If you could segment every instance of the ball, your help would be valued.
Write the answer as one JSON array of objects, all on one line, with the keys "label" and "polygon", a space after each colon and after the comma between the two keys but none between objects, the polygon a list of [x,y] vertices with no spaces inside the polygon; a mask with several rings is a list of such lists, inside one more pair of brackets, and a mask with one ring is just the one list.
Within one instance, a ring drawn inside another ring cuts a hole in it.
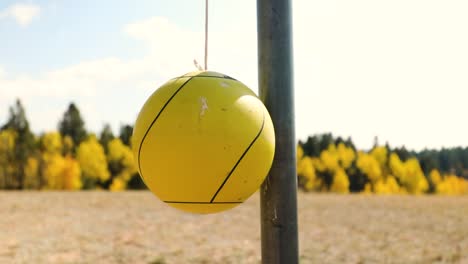
[{"label": "ball", "polygon": [[273,160],[275,148],[275,137],[273,124],[268,111],[252,90],[239,81],[221,73],[209,71],[191,72],[170,80],[159,88],[147,99],[136,120],[132,139],[133,150],[140,176],[151,192],[168,205],[191,213],[214,213],[232,208],[243,202],[257,190],[267,175]]}]

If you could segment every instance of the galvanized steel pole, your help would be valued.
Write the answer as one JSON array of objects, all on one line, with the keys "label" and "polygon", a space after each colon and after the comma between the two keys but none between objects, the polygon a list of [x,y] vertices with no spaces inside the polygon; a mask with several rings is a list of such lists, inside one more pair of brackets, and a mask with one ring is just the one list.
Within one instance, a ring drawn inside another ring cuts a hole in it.
[{"label": "galvanized steel pole", "polygon": [[290,0],[257,0],[258,60],[259,94],[269,111],[275,127],[276,141],[276,148],[274,160],[269,175],[261,187],[261,230],[262,252],[262,264],[294,264],[298,262],[297,195],[296,156],[295,122],[294,117],[293,63],[292,52],[292,20]]}]

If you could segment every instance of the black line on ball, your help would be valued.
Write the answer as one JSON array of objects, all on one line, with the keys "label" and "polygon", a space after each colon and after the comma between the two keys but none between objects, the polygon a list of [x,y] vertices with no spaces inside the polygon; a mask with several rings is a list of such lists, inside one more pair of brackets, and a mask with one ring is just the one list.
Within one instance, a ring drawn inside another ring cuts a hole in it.
[{"label": "black line on ball", "polygon": [[199,78],[211,78],[226,79],[235,81],[239,82],[239,81],[233,78],[226,75],[220,76],[211,76],[207,75],[209,76],[199,75],[201,76],[194,76],[192,77]]},{"label": "black line on ball", "polygon": [[163,201],[166,203],[184,204],[239,204],[243,202],[198,202],[182,201]]},{"label": "black line on ball", "polygon": [[143,175],[141,167],[140,159],[140,155],[144,140],[152,127],[161,114],[169,103],[182,88],[191,80],[192,80],[193,77],[191,77],[181,85],[177,90],[168,100],[161,109],[148,128],[143,137],[140,143],[139,149],[138,152],[138,164],[140,173],[142,178],[143,178]]},{"label": "black line on ball", "polygon": [[182,76],[177,78],[181,78],[185,77],[198,78],[213,78],[224,79],[233,80],[239,82],[238,80],[227,75],[219,76],[203,75],[197,75],[193,76]]},{"label": "black line on ball", "polygon": [[230,177],[236,168],[247,153],[262,133],[264,126],[265,118],[265,114],[263,111],[263,118],[262,125],[260,130],[256,136],[244,152],[240,157],[234,166],[226,177],[223,182],[214,195],[210,201],[210,203],[213,203],[214,200],[218,194]]},{"label": "black line on ball", "polygon": [[199,78],[212,78],[225,79],[237,81],[239,82],[239,81],[231,77],[226,75],[220,76],[206,76],[200,75],[202,76],[194,76],[192,77]]}]

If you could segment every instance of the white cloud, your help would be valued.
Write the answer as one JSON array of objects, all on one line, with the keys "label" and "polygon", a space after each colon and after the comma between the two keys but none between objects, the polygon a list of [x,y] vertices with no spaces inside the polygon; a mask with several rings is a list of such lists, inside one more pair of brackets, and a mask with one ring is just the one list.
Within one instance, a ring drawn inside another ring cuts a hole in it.
[{"label": "white cloud", "polygon": [[[56,105],[40,104],[41,109],[28,112],[33,128],[38,131],[54,129],[56,122],[68,103],[73,100],[77,102],[82,111],[89,129],[96,131],[100,129],[103,122],[111,122],[115,128],[121,122],[133,123],[136,115],[146,99],[156,88],[168,79],[196,70],[192,60],[197,59],[202,65],[204,40],[203,33],[186,30],[177,26],[163,17],[154,17],[123,26],[123,33],[127,36],[141,41],[147,46],[148,50],[145,56],[137,59],[129,60],[123,60],[116,57],[102,58],[90,61],[83,61],[77,64],[35,75],[12,75],[0,74],[0,105],[8,105],[16,98],[20,98],[29,106],[42,101],[61,101],[59,110]],[[210,32],[209,55],[209,69],[222,72],[239,79],[256,90],[256,43],[255,30],[250,31]],[[124,103],[126,107],[119,107],[113,110],[107,110]],[[52,112],[55,118],[51,119]]]},{"label": "white cloud", "polygon": [[170,78],[195,69],[193,62],[194,59],[202,58],[201,53],[203,49],[202,40],[203,36],[199,33],[184,30],[169,22],[166,18],[160,17],[151,18],[126,25],[123,30],[125,34],[133,38],[143,41],[147,46],[149,50],[145,58],[145,63],[152,66],[155,71],[166,78]]},{"label": "white cloud", "polygon": [[[46,72],[37,76],[31,76],[27,75],[19,76],[13,76],[4,74],[0,74],[0,105],[4,108],[9,105],[17,98],[21,99],[27,107],[28,114],[32,127],[36,131],[42,131],[55,129],[56,123],[69,102],[73,101],[77,102],[88,124],[90,129],[94,131],[100,128],[101,120],[112,121],[110,117],[100,111],[95,111],[96,105],[108,104],[112,104],[113,98],[120,96],[112,91],[114,88],[126,82],[127,85],[137,78],[135,76],[138,67],[134,67],[135,63],[131,61],[124,62],[116,58],[104,58],[97,60],[84,62],[66,67],[62,69]],[[107,94],[105,98],[109,101],[99,101],[103,98],[103,94]],[[51,105],[50,102],[56,102]]]},{"label": "white cloud", "polygon": [[[129,24],[124,27],[124,32],[131,37],[144,41],[150,49],[149,53],[146,57],[147,62],[164,78],[170,78],[195,69],[193,62],[195,58],[201,66],[203,65],[204,53],[204,33],[200,31],[190,31],[179,27],[163,17],[154,17],[148,19]],[[248,30],[243,29],[235,31],[209,31],[208,56],[208,69],[222,72],[243,80],[249,85],[256,86],[256,52],[256,33],[255,28]]]},{"label": "white cloud", "polygon": [[25,27],[29,25],[33,20],[38,18],[40,16],[41,10],[40,6],[32,4],[15,4],[8,7],[2,11],[0,11],[0,19],[5,18],[10,18],[15,20],[20,26]]},{"label": "white cloud", "polygon": [[388,140],[391,145],[406,145],[411,148],[436,147],[468,144],[467,138],[459,135],[468,133],[468,127],[463,122],[463,101],[468,83],[464,73],[468,70],[467,36],[460,33],[468,22],[466,15],[468,8],[466,1],[452,1],[448,4],[435,1],[411,1],[397,0],[392,2],[372,1],[336,1],[336,8],[324,16],[310,15],[309,10],[316,10],[314,6],[318,1],[310,1],[309,9],[301,1],[295,2],[294,31],[295,35],[296,103],[297,132],[300,138],[319,132],[331,131],[336,134],[352,136],[359,147],[371,147],[373,136],[379,136],[381,144]]}]

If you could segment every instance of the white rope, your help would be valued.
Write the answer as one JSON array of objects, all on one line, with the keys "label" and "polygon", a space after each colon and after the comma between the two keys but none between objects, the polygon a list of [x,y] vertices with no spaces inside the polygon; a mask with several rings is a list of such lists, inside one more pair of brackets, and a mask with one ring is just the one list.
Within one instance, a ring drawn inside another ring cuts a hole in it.
[{"label": "white rope", "polygon": [[193,62],[195,66],[199,71],[207,70],[208,58],[208,0],[205,0],[205,34],[204,53],[204,68],[200,65],[196,59],[195,58]]}]

